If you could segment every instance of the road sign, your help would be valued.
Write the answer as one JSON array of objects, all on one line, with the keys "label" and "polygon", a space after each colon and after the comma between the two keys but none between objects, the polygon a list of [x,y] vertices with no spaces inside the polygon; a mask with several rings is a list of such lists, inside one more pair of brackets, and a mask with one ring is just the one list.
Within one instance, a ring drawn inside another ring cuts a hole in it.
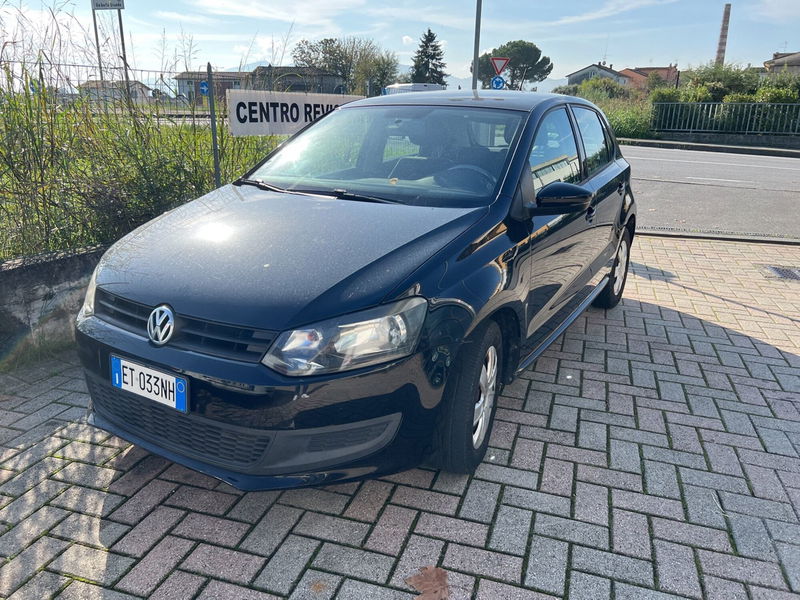
[{"label": "road sign", "polygon": [[124,9],[124,0],[92,0],[92,10],[120,10]]},{"label": "road sign", "polygon": [[199,90],[201,94],[201,95],[206,96],[209,94],[209,86],[207,81],[201,81],[199,85]]},{"label": "road sign", "polygon": [[232,136],[275,135],[293,134],[307,125],[335,109],[342,104],[363,98],[363,96],[285,92],[278,92],[255,90],[227,90],[228,114],[229,128]]},{"label": "road sign", "polygon": [[504,89],[505,85],[505,80],[501,76],[497,75],[491,79],[491,88],[495,90],[500,90]]},{"label": "road sign", "polygon": [[490,60],[495,72],[499,77],[511,59],[504,57],[491,57]]}]

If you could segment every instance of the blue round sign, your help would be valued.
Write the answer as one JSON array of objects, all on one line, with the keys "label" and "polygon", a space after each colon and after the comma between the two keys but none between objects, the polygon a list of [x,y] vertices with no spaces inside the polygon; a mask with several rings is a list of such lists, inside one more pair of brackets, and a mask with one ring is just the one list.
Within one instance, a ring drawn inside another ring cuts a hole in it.
[{"label": "blue round sign", "polygon": [[495,90],[499,90],[504,89],[505,85],[505,80],[501,76],[497,75],[491,79],[491,88]]},{"label": "blue round sign", "polygon": [[209,91],[209,86],[207,81],[201,81],[199,85],[200,94],[205,96],[208,95]]}]

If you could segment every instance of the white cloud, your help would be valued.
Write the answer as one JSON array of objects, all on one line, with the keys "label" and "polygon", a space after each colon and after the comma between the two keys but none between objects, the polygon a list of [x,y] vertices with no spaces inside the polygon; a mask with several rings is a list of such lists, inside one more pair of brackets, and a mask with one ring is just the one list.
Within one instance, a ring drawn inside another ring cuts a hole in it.
[{"label": "white cloud", "polygon": [[616,15],[651,6],[670,4],[679,0],[607,0],[601,7],[595,10],[575,15],[563,17],[546,24],[549,25],[564,25],[605,19]]},{"label": "white cloud", "polygon": [[212,19],[207,16],[188,13],[180,13],[169,11],[157,11],[154,16],[161,19],[176,21],[195,24],[208,24],[216,22],[216,20]]},{"label": "white cloud", "polygon": [[414,43],[415,39],[410,36],[406,35],[402,36],[402,41],[403,45],[410,45]]},{"label": "white cloud", "polygon": [[301,3],[284,3],[280,4],[268,3],[258,0],[193,0],[194,7],[208,14],[232,16],[243,18],[278,21],[288,23],[325,28],[325,36],[338,34],[340,29],[334,22],[334,18],[344,13],[358,9],[364,5],[367,0],[307,0]]},{"label": "white cloud", "polygon": [[759,0],[758,4],[752,8],[756,16],[766,20],[778,20],[782,22],[800,20],[800,2],[797,0]]}]

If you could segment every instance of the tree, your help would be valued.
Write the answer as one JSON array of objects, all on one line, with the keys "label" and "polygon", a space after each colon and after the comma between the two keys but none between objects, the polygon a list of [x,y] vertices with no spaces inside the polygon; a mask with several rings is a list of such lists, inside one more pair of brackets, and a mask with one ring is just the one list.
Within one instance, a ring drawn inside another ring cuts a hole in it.
[{"label": "tree", "polygon": [[536,82],[541,81],[548,77],[552,71],[553,65],[548,56],[542,56],[541,50],[533,43],[521,40],[507,42],[490,52],[483,54],[479,59],[479,76],[484,88],[488,88],[491,80],[495,73],[490,61],[490,57],[509,57],[509,62],[504,73],[508,88],[519,89],[526,82]]},{"label": "tree", "polygon": [[343,81],[346,89],[349,93],[362,93],[366,91],[366,83],[371,77],[371,67],[381,58],[381,50],[373,40],[364,38],[352,37],[345,38],[327,38],[312,42],[304,39],[299,42],[292,52],[292,57],[296,66],[303,67],[313,67],[340,77]]},{"label": "tree", "polygon": [[660,74],[656,71],[652,71],[652,72],[648,74],[646,85],[647,90],[651,92],[656,89],[668,86],[668,84]]},{"label": "tree", "polygon": [[375,57],[371,63],[365,63],[364,67],[368,69],[367,73],[361,75],[370,82],[370,95],[379,95],[382,89],[396,81],[399,67],[397,58],[394,52],[386,50]]},{"label": "tree", "polygon": [[443,59],[443,50],[440,43],[436,39],[436,35],[429,27],[427,31],[421,38],[419,47],[414,56],[413,63],[411,70],[411,79],[413,83],[431,83],[445,85],[445,78],[447,75],[444,70],[446,68],[446,64]]}]

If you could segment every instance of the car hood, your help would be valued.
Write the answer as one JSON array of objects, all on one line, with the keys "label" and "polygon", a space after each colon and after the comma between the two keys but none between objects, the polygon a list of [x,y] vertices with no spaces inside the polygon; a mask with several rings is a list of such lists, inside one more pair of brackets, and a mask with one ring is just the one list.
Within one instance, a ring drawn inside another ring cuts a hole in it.
[{"label": "car hood", "polygon": [[228,185],[169,212],[133,231],[113,246],[102,259],[97,278],[99,288],[146,305],[169,304],[178,314],[257,328],[280,330],[379,304],[389,292],[440,249],[478,220],[487,208],[438,208],[362,202],[266,191],[250,186]]}]

